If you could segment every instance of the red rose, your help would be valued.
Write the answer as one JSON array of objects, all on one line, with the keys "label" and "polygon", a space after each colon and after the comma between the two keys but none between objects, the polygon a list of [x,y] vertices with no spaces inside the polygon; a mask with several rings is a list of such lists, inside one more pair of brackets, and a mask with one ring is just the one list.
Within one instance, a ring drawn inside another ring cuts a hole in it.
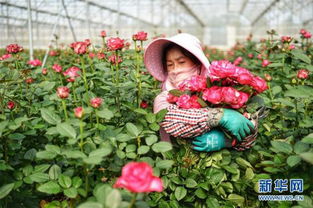
[{"label": "red rose", "polygon": [[[116,63],[116,55],[112,55],[108,57],[108,60],[110,63],[115,65]],[[118,59],[118,63],[121,63],[122,61],[122,59],[119,55]]]},{"label": "red rose", "polygon": [[177,105],[181,108],[186,109],[190,109],[192,105],[190,101],[190,96],[186,94],[182,95],[178,98],[177,103]]},{"label": "red rose", "polygon": [[15,105],[15,102],[13,101],[8,101],[7,106],[7,108],[11,110],[14,109]]},{"label": "red rose", "polygon": [[117,37],[118,38],[109,38],[107,41],[107,45],[109,49],[110,50],[114,51],[117,50],[121,50],[124,46],[124,40],[121,39]]},{"label": "red rose", "polygon": [[97,58],[100,59],[104,59],[105,58],[105,54],[100,52],[97,53]]},{"label": "red rose", "polygon": [[42,74],[45,75],[47,75],[48,71],[47,68],[43,68],[42,70]]},{"label": "red rose", "polygon": [[85,110],[81,107],[78,107],[74,109],[74,111],[75,117],[80,119],[81,118],[82,118],[84,111]]},{"label": "red rose", "polygon": [[133,35],[133,40],[134,40],[137,41],[135,40],[143,41],[147,40],[147,33],[143,31],[141,31]]},{"label": "red rose", "polygon": [[49,55],[52,56],[57,56],[58,55],[57,51],[52,50],[52,51],[49,52]]},{"label": "red rose", "polygon": [[17,44],[11,44],[7,46],[6,47],[6,51],[10,54],[14,54],[19,52],[23,50],[23,48]]},{"label": "red rose", "polygon": [[221,93],[223,98],[223,102],[228,103],[226,104],[231,104],[233,105],[238,104],[238,99],[240,96],[240,95],[239,91],[238,91],[232,87],[222,87],[222,91]]},{"label": "red rose", "polygon": [[299,79],[307,79],[309,76],[309,71],[305,69],[300,69],[299,71],[298,69],[297,76]]},{"label": "red rose", "polygon": [[260,93],[266,90],[267,88],[268,90],[268,87],[265,80],[264,80],[260,77],[256,76],[258,77],[254,77],[251,83],[251,86],[259,93]]},{"label": "red rose", "polygon": [[243,60],[243,58],[242,57],[238,57],[238,59],[237,57],[233,63],[235,66],[240,64]]},{"label": "red rose", "polygon": [[146,101],[142,101],[140,104],[140,107],[144,109],[148,107],[148,103]]},{"label": "red rose", "polygon": [[76,72],[80,72],[80,69],[77,67],[74,66],[69,68],[64,72],[63,73],[64,76],[68,76],[69,78],[66,80],[69,82],[74,82],[76,77],[77,77],[81,76]]},{"label": "red rose", "polygon": [[106,37],[106,30],[105,32],[104,30],[100,32],[100,36],[103,38]]},{"label": "red rose", "polygon": [[176,103],[178,101],[178,97],[173,95],[170,93],[168,93],[167,97],[167,101],[170,103]]},{"label": "red rose", "polygon": [[244,104],[248,101],[249,97],[249,94],[239,91],[238,90],[239,94],[239,97],[238,95],[236,102],[237,100],[237,104],[233,104],[229,106],[231,106],[231,108],[236,109],[238,109],[244,106]]},{"label": "red rose", "polygon": [[153,171],[150,165],[145,162],[131,162],[129,163],[123,167],[122,172],[122,176],[118,178],[116,182],[113,187],[116,188],[124,188],[132,192],[138,193],[147,192],[154,192],[152,191],[162,192],[163,190],[163,185],[161,179],[155,176],[153,176]]},{"label": "red rose", "polygon": [[271,63],[266,59],[265,58],[262,62],[262,66],[265,67],[269,65]]},{"label": "red rose", "polygon": [[10,54],[5,54],[1,56],[0,59],[1,60],[3,60],[11,58],[13,56]]},{"label": "red rose", "polygon": [[70,89],[64,86],[62,87],[58,87],[57,90],[57,94],[59,98],[63,99],[68,98],[70,90]]},{"label": "red rose", "polygon": [[39,59],[36,59],[28,61],[28,64],[34,66],[34,67],[39,66],[43,65],[42,64],[42,63]]},{"label": "red rose", "polygon": [[99,108],[100,107],[102,103],[102,99],[98,97],[96,98],[92,98],[90,101],[91,106],[94,108]]},{"label": "red rose", "polygon": [[77,54],[85,54],[87,51],[88,44],[90,44],[90,42],[75,42],[70,45],[70,46],[74,51]]},{"label": "red rose", "polygon": [[281,42],[284,43],[290,43],[292,41],[292,37],[288,36],[282,36],[281,38]]},{"label": "red rose", "polygon": [[202,97],[205,101],[209,101],[210,103],[217,104],[221,103],[223,99],[222,94],[222,90],[221,90],[222,88],[218,86],[215,86],[208,88],[203,91],[203,93]]},{"label": "red rose", "polygon": [[58,65],[59,64],[54,64],[52,67],[53,70],[58,73],[62,72],[62,66]]},{"label": "red rose", "polygon": [[198,97],[196,95],[192,95],[189,102],[191,103],[191,108],[201,108],[202,107],[200,103],[198,101]]},{"label": "red rose", "polygon": [[28,78],[24,81],[28,84],[30,84],[34,82],[34,79],[30,77],[31,78]]}]

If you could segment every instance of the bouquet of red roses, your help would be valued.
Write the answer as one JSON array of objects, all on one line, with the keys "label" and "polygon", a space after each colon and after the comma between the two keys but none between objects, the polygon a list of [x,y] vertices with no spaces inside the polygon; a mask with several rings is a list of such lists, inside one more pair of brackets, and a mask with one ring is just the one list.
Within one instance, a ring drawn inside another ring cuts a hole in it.
[{"label": "bouquet of red roses", "polygon": [[253,75],[250,71],[244,68],[236,66],[226,60],[221,60],[217,61],[213,61],[210,66],[209,73],[207,78],[198,75],[191,77],[191,79],[183,81],[178,87],[178,89],[171,90],[168,97],[168,102],[177,104],[181,108],[185,109],[207,107],[207,106],[214,107],[222,107],[236,109],[244,108],[247,102],[251,97],[264,91],[268,88],[265,80],[258,76]]}]

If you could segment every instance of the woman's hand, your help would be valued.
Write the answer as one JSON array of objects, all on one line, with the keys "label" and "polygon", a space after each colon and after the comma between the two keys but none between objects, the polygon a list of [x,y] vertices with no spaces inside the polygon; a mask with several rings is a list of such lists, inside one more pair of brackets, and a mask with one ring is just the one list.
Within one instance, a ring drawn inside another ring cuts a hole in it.
[{"label": "woman's hand", "polygon": [[240,141],[246,137],[247,135],[251,134],[254,128],[254,127],[253,123],[246,118],[241,114],[238,112],[234,110],[228,109],[223,109],[223,115],[220,121],[219,120],[219,125],[228,131],[238,139],[238,141]]},{"label": "woman's hand", "polygon": [[224,133],[220,130],[214,129],[206,133],[196,137],[195,138],[192,142],[193,146],[193,149],[199,151],[209,152],[213,151],[217,151],[227,146],[228,141],[227,143]]}]

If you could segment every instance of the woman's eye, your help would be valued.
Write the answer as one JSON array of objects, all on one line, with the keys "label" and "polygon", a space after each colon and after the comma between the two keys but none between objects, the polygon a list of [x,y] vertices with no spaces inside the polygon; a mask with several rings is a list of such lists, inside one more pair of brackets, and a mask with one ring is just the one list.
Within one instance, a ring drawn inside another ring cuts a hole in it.
[{"label": "woman's eye", "polygon": [[179,62],[179,64],[184,64],[186,62],[182,61],[184,62]]}]

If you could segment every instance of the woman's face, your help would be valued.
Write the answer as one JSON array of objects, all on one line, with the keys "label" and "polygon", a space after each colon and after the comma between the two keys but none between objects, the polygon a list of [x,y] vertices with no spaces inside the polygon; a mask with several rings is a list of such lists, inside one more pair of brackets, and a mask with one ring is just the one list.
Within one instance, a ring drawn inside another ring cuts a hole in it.
[{"label": "woman's face", "polygon": [[174,47],[169,50],[168,51],[166,55],[166,63],[167,71],[172,72],[170,71],[174,71],[179,68],[189,68],[193,67],[195,63],[188,57],[184,55],[178,47]]}]

